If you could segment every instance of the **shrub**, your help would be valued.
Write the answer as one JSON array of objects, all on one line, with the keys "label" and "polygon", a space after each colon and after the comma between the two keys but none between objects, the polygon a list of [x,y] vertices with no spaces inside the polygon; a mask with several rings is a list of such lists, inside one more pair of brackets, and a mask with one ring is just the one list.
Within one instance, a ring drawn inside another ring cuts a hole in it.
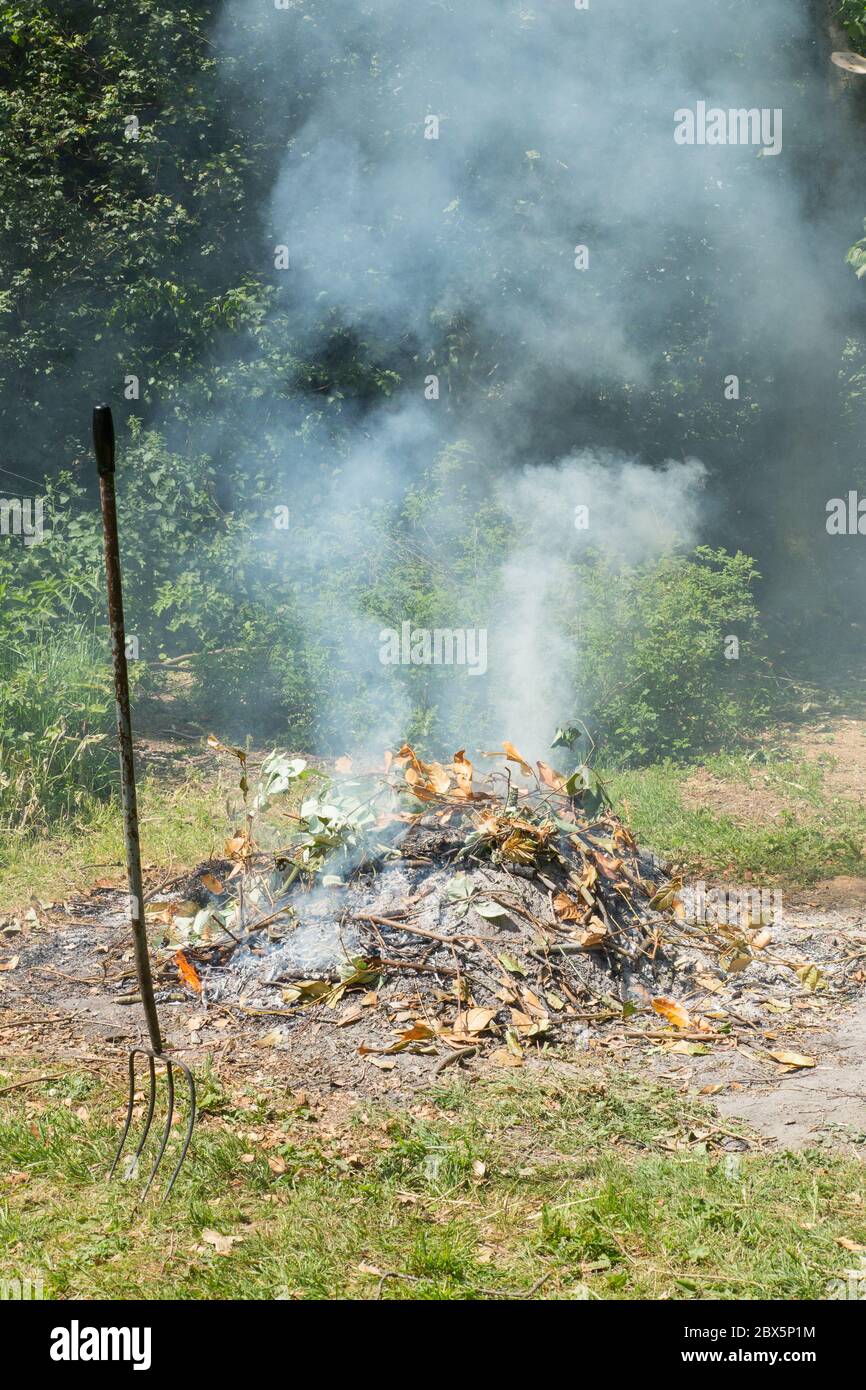
[{"label": "shrub", "polygon": [[[852,42],[856,46],[866,44],[866,0],[841,0],[838,11],[838,18]],[[862,52],[862,46],[857,50]]]},{"label": "shrub", "polygon": [[[753,590],[758,575],[749,556],[701,547],[688,556],[672,555],[648,567],[615,569],[601,560],[583,572],[588,602],[584,611],[576,683],[583,692],[592,726],[610,754],[635,762],[688,755],[734,740],[758,726],[769,715],[768,669],[761,652],[763,637]],[[734,635],[739,641],[739,658],[726,659],[726,639]]]},{"label": "shrub", "polygon": [[0,647],[0,831],[20,830],[73,813],[87,797],[108,795],[116,776],[117,754],[109,734],[113,707],[110,670],[103,643],[83,624],[35,629],[21,645]]}]

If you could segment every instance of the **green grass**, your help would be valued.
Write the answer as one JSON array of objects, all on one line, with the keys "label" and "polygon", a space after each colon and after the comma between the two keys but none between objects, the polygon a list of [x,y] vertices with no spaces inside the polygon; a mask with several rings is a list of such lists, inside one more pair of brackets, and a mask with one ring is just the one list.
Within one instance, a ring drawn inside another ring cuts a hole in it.
[{"label": "green grass", "polygon": [[742,753],[720,753],[707,757],[702,764],[705,770],[721,779],[749,785],[758,773],[768,788],[779,795],[790,797],[816,808],[822,808],[826,800],[824,789],[824,770],[818,762],[786,757],[781,750],[761,750],[760,756],[748,756]]},{"label": "green grass", "polygon": [[[96,878],[117,876],[120,883],[125,875],[122,817],[118,803],[88,798],[75,821],[65,821],[49,833],[0,831],[0,901],[5,909],[28,903],[31,897],[50,902],[91,885]],[[224,794],[211,778],[191,778],[177,785],[146,777],[138,787],[143,863],[157,865],[162,878],[208,857],[213,849],[220,852],[230,825]]]},{"label": "green grass", "polygon": [[[860,806],[824,795],[818,765],[776,759],[763,766],[771,788],[784,795],[794,791],[796,804],[776,822],[755,820],[740,821],[704,806],[693,810],[683,804],[681,788],[695,768],[665,764],[607,774],[605,780],[617,808],[627,818],[639,843],[682,865],[691,873],[753,875],[770,882],[781,881],[793,887],[838,874],[861,874],[865,872],[866,815]],[[710,771],[729,780],[747,780],[746,760],[721,756],[703,764]]]},{"label": "green grass", "polygon": [[[120,1097],[95,1076],[72,1074],[0,1096],[0,1276],[43,1279],[46,1297],[118,1298],[479,1299],[525,1295],[557,1299],[821,1298],[851,1260],[837,1240],[865,1240],[861,1166],[854,1161],[823,1154],[730,1156],[713,1150],[714,1117],[696,1103],[628,1076],[604,1073],[595,1061],[565,1076],[550,1068],[442,1088],[399,1117],[361,1104],[339,1122],[271,1083],[265,1092],[228,1096],[213,1078],[204,1078],[205,1113],[170,1206],[134,1212],[135,1188],[102,1183],[118,1121]],[[228,1254],[218,1254],[204,1233],[235,1237]]]}]

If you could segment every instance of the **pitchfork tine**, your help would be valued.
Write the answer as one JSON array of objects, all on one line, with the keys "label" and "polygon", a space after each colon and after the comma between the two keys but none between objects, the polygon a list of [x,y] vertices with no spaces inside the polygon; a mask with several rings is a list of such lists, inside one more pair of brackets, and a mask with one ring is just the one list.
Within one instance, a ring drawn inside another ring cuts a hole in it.
[{"label": "pitchfork tine", "polygon": [[142,1198],[146,1198],[165,1153],[173,1122],[175,1093],[173,1065],[182,1069],[190,1090],[190,1113],[181,1153],[162,1200],[167,1199],[188,1151],[196,1114],[195,1087],[191,1072],[183,1063],[171,1059],[164,1053],[151,972],[145,920],[129,690],[114,477],[115,469],[115,441],[112,414],[108,405],[98,405],[93,410],[93,439],[99,477],[114,679],[121,776],[121,793],[130,901],[130,921],[133,937],[136,972],[151,1048],[132,1048],[129,1057],[129,1092],[125,1127],[108,1177],[114,1173],[127,1140],[133,1117],[135,1093],[135,1056],[139,1052],[148,1057],[149,1097],[144,1129],[126,1174],[131,1177],[136,1171],[153,1122],[156,1105],[156,1061],[165,1065],[168,1084],[168,1111],[159,1149]]},{"label": "pitchfork tine", "polygon": [[109,1179],[113,1176],[124,1148],[132,1120],[134,1105],[134,1067],[135,1049],[129,1053],[129,1090],[125,1126],[109,1174]]},{"label": "pitchfork tine", "polygon": [[[184,1161],[191,1141],[196,1115],[196,1093],[194,1077],[188,1066],[176,1058],[166,1064],[170,1069],[172,1065],[178,1067],[184,1074],[189,1090],[189,1115],[186,1132],[177,1163],[170,1179],[163,1197],[163,1203],[167,1200]],[[160,1159],[163,1154],[160,1150]]]},{"label": "pitchfork tine", "polygon": [[174,1105],[174,1080],[171,1060],[166,1059],[165,1063],[166,1067],[168,1086],[168,1106],[164,1128],[159,1149],[141,1199],[142,1203],[146,1199],[165,1151],[169,1137],[173,1117]]},{"label": "pitchfork tine", "polygon": [[139,1160],[145,1145],[153,1121],[156,1099],[156,1084],[155,1065],[153,1056],[148,1053],[149,1083],[149,1092],[147,1112],[143,1132],[128,1168],[128,1176],[132,1177],[137,1173]]}]

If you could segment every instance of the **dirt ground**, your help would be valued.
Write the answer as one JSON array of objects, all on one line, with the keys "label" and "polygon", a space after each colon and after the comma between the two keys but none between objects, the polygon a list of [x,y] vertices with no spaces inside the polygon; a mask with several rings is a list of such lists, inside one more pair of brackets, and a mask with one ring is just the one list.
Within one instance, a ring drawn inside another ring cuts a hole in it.
[{"label": "dirt ground", "polygon": [[[811,944],[815,957],[845,963],[843,977],[851,988],[797,992],[783,1000],[769,998],[759,982],[750,983],[748,970],[743,973],[740,1015],[752,1025],[747,1033],[739,1032],[732,1045],[717,1044],[703,1057],[666,1056],[655,1060],[655,1071],[686,1090],[710,1096],[722,1115],[742,1120],[774,1146],[789,1150],[825,1146],[866,1157],[866,907],[856,910],[823,906],[818,911],[786,906],[787,930],[779,936],[786,946],[805,955]],[[814,1060],[814,1067],[787,1067],[767,1058],[770,1052],[799,1054]]]},{"label": "dirt ground", "polygon": [[[836,1015],[831,1022],[804,1018],[801,1033],[805,1051],[817,1055],[818,1066],[775,1078],[742,1051],[699,1068],[706,1084],[722,1087],[714,1099],[721,1113],[744,1119],[760,1133],[786,1148],[799,1148],[822,1142],[834,1142],[866,1152],[866,1002],[861,992],[859,1000]],[[791,754],[821,767],[823,790],[831,797],[861,804],[866,796],[866,720],[838,718],[796,734],[791,743]],[[706,805],[740,823],[749,820],[777,822],[785,811],[803,808],[803,789],[794,783],[783,793],[757,766],[748,783],[727,781],[702,770],[690,778],[683,791],[683,802],[692,809]],[[784,895],[789,913],[805,922],[814,920],[817,930],[861,933],[866,919],[866,877],[836,876]]]},{"label": "dirt ground", "polygon": [[704,769],[700,769],[689,777],[681,788],[681,800],[688,810],[710,809],[717,815],[729,817],[739,825],[749,821],[778,822],[785,811],[791,809],[791,802],[772,788],[757,769],[749,782],[736,782],[723,779]]},{"label": "dirt ground", "polygon": [[[773,924],[773,950],[793,963],[815,962],[825,975],[820,988],[810,992],[789,970],[754,965],[733,978],[707,968],[707,961],[686,952],[662,987],[700,1020],[693,1030],[676,1031],[651,1012],[649,992],[632,1018],[576,1023],[543,1054],[549,1062],[593,1052],[711,1099],[723,1116],[743,1120],[770,1144],[790,1149],[823,1144],[866,1155],[866,879],[840,876],[784,896],[784,920]],[[348,996],[339,1011],[319,1007],[291,1020],[277,990],[271,1007],[260,997],[246,1009],[227,997],[200,1000],[181,986],[175,966],[166,961],[156,977],[166,1044],[199,1074],[210,1067],[220,1074],[309,1093],[325,1108],[377,1097],[411,1105],[442,1073],[442,1054],[365,1055],[359,1044],[381,1044],[383,1029],[417,1017],[420,997],[409,976],[386,998],[371,1004],[359,994]],[[57,1063],[113,1068],[122,1076],[127,1048],[145,1039],[140,1005],[119,1002],[135,986],[124,892],[106,883],[68,902],[0,918],[0,1061],[7,1065],[43,1057],[47,1073]],[[866,795],[866,722],[838,718],[796,736],[795,749],[822,766],[825,790],[851,801]],[[797,786],[784,793],[756,768],[749,784],[728,782],[702,771],[689,780],[683,796],[688,805],[708,805],[739,820],[777,819],[783,810],[804,804]],[[453,1066],[471,1075],[502,1064],[503,1048],[487,1046],[453,1060]],[[177,741],[151,739],[145,759],[169,772],[179,756]],[[814,1065],[792,1065],[772,1059],[771,1053],[795,1053]],[[202,757],[202,771],[217,766],[207,752]]]},{"label": "dirt ground", "polygon": [[[690,1011],[694,1025],[679,1032],[651,1011],[648,998],[632,1017],[573,1024],[569,1039],[538,1055],[565,1063],[578,1053],[592,1053],[661,1079],[687,1093],[710,1097],[723,1116],[743,1120],[770,1144],[789,1149],[824,1144],[866,1157],[866,914],[862,909],[787,909],[783,922],[773,924],[775,960],[816,963],[825,980],[812,992],[784,965],[756,963],[736,976],[711,967],[702,953],[681,952],[668,993]],[[337,1010],[317,1006],[290,1023],[278,993],[273,1009],[204,1001],[180,987],[176,969],[167,961],[156,974],[166,1045],[200,1075],[211,1066],[217,1074],[305,1093],[326,1109],[379,1098],[398,1104],[415,1104],[442,1073],[443,1054],[365,1055],[359,1044],[381,1046],[387,1028],[417,1016],[420,995],[404,981],[384,999],[349,994]],[[46,1073],[57,1063],[113,1067],[120,1078],[128,1046],[145,1041],[140,1005],[119,1003],[119,993],[134,989],[124,895],[112,889],[98,889],[63,910],[1,931],[0,942],[0,1055],[5,1065],[44,1057]],[[504,1049],[487,1044],[453,1062],[470,1076],[501,1066]],[[729,1148],[748,1148],[755,1142],[730,1136]],[[809,1065],[794,1065],[772,1058],[795,1054]]]},{"label": "dirt ground", "polygon": [[847,718],[828,720],[826,726],[804,731],[793,742],[794,753],[820,765],[823,771],[824,786],[831,796],[862,803],[866,797],[866,721]]},{"label": "dirt ground", "polygon": [[718,1095],[716,1102],[722,1114],[738,1117],[785,1149],[805,1148],[822,1142],[866,1156],[866,1001],[862,997],[856,1005],[842,1013],[831,1030],[819,1032],[811,1044],[821,1059],[815,1070],[792,1073],[775,1085],[768,1085],[766,1077],[753,1076],[742,1082],[742,1089]]},{"label": "dirt ground", "polygon": [[[792,733],[785,752],[795,762],[800,758],[821,768],[823,789],[829,797],[862,803],[866,797],[866,720],[839,717]],[[689,809],[707,807],[740,823],[746,820],[777,821],[786,810],[801,809],[807,790],[793,777],[781,786],[770,778],[760,764],[755,764],[748,781],[734,781],[721,778],[703,769],[695,773],[683,786],[682,800]]]}]

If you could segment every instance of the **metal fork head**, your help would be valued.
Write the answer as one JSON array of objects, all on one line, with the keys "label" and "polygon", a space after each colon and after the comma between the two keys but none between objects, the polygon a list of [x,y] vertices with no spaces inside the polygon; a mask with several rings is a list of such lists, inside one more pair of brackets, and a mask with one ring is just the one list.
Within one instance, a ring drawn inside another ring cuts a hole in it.
[{"label": "metal fork head", "polygon": [[139,1047],[131,1049],[129,1056],[129,1088],[125,1126],[108,1177],[113,1177],[123,1152],[132,1123],[135,1097],[135,1061],[137,1054],[146,1057],[148,1062],[149,1090],[144,1127],[136,1148],[129,1156],[124,1173],[124,1179],[128,1180],[135,1176],[153,1122],[156,1105],[156,1063],[165,1067],[167,1082],[167,1112],[158,1150],[140,1201],[145,1201],[164,1156],[170,1135],[174,1111],[175,1095],[174,1069],[178,1069],[185,1080],[188,1092],[188,1120],[179,1156],[162,1198],[162,1203],[167,1200],[188,1152],[196,1116],[196,1095],[194,1078],[186,1064],[164,1053]]}]

